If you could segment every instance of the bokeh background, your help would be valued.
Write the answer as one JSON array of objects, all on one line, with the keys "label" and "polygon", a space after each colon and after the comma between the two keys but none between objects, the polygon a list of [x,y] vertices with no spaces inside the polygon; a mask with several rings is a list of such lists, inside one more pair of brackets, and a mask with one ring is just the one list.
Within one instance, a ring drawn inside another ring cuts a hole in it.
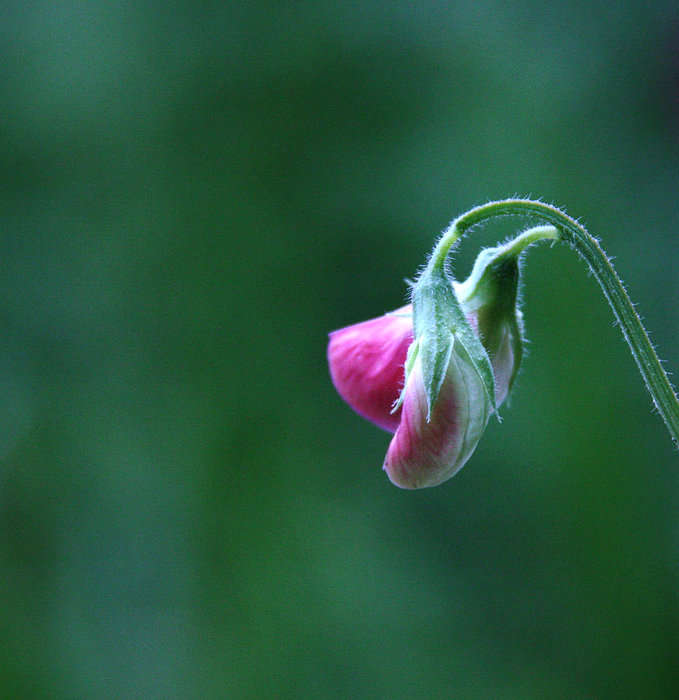
[{"label": "bokeh background", "polygon": [[[1,101],[0,428],[0,696],[10,698],[566,698],[679,696],[679,460],[594,279],[567,247],[537,247],[528,254],[523,287],[530,348],[515,393],[460,474],[439,488],[407,493],[392,487],[380,469],[389,436],[353,414],[331,387],[325,361],[326,332],[397,307],[438,234],[455,215],[484,201],[520,193],[566,206],[603,240],[670,370],[679,371],[679,11],[674,0],[650,3],[460,2],[3,2],[0,18]],[[478,249],[516,231],[524,222],[503,221],[464,241],[454,262],[463,279]]]}]

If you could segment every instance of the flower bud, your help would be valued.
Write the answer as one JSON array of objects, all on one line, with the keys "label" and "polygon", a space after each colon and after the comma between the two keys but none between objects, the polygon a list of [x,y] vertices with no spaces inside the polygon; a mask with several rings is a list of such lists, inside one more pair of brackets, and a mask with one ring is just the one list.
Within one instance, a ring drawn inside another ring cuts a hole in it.
[{"label": "flower bud", "polygon": [[417,488],[436,485],[453,476],[471,456],[492,412],[506,399],[516,376],[522,355],[522,320],[517,305],[519,274],[518,257],[529,242],[520,236],[511,243],[480,252],[469,279],[461,284],[455,283],[441,271],[424,271],[413,292],[418,321],[413,331],[413,306],[409,305],[393,313],[330,333],[328,358],[332,379],[340,395],[361,415],[394,434],[383,466],[391,481],[402,488]]}]

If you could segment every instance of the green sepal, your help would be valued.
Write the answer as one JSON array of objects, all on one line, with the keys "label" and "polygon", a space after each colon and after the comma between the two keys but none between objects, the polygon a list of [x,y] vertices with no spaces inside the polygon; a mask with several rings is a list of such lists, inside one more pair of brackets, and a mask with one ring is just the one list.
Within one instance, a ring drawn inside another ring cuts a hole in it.
[{"label": "green sepal", "polygon": [[441,267],[428,266],[419,278],[413,289],[413,315],[415,339],[419,342],[419,349],[428,408],[428,420],[446,375],[455,343],[459,344],[457,350],[460,357],[465,357],[477,373],[486,393],[486,397],[492,409],[496,410],[494,374],[489,357],[480,340],[468,322],[456,294],[452,281]]}]

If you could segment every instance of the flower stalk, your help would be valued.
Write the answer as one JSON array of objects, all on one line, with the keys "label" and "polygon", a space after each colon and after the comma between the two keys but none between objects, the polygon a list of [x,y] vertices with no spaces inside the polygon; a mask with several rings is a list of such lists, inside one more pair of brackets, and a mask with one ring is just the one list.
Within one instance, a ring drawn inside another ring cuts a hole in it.
[{"label": "flower stalk", "polygon": [[621,280],[597,240],[578,222],[556,207],[539,201],[523,199],[506,199],[485,204],[474,208],[454,220],[443,234],[432,254],[429,265],[441,268],[453,244],[474,226],[499,216],[519,215],[536,217],[554,226],[558,233],[557,240],[570,244],[587,263],[611,307],[655,405],[663,419],[675,445],[679,445],[679,400]]}]

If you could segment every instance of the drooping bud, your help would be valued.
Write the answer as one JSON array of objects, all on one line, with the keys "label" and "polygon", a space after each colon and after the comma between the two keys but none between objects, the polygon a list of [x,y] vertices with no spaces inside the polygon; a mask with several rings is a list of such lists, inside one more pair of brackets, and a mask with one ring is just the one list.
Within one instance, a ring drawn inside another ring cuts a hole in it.
[{"label": "drooping bud", "polygon": [[520,253],[533,241],[554,236],[544,228],[530,230],[504,245],[484,250],[479,255],[469,278],[462,284],[455,283],[441,267],[427,267],[413,288],[413,305],[388,315],[339,330],[330,335],[328,356],[332,378],[340,394],[358,413],[395,434],[390,444],[384,466],[391,481],[402,488],[417,488],[437,485],[453,476],[471,456],[491,415],[506,398],[513,384],[521,361],[523,337],[521,313],[517,307]]},{"label": "drooping bud", "polygon": [[413,287],[414,352],[410,353],[406,369],[405,386],[400,400],[402,404],[401,421],[388,449],[383,468],[394,485],[411,489],[437,485],[451,477],[462,467],[474,450],[495,407],[495,396],[493,372],[489,357],[478,336],[465,316],[452,280],[441,266],[430,262]]}]

